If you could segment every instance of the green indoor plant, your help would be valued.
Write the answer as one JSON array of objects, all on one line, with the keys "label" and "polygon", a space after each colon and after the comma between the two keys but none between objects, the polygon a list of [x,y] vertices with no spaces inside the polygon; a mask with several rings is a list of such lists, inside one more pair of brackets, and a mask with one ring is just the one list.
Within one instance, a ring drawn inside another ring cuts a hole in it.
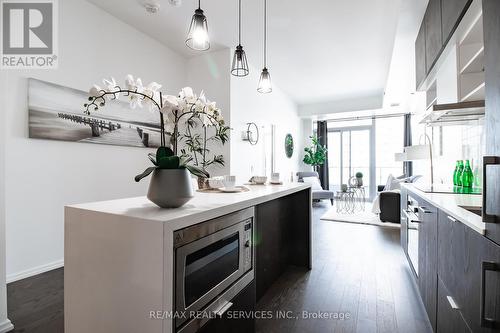
[{"label": "green indoor plant", "polygon": [[208,182],[209,173],[208,168],[216,166],[225,166],[224,155],[213,153],[211,147],[217,144],[224,145],[229,139],[229,127],[225,126],[223,122],[213,122],[202,115],[201,117],[190,117],[186,123],[186,128],[185,133],[180,136],[180,140],[184,142],[185,148],[181,150],[182,156],[186,156],[190,160],[192,165],[204,173],[198,175],[198,185],[200,189],[209,187]]},{"label": "green indoor plant", "polygon": [[310,136],[311,142],[311,146],[304,148],[305,154],[303,161],[305,164],[310,165],[317,171],[317,168],[325,163],[327,156],[327,150],[325,146],[319,143],[319,139],[315,136]]},{"label": "green indoor plant", "polygon": [[[145,105],[159,114],[160,130],[160,145],[155,154],[148,154],[149,159],[154,165],[135,177],[137,182],[152,174],[150,185],[148,192],[148,198],[158,206],[168,208],[181,206],[194,197],[189,172],[198,177],[206,177],[210,175],[188,154],[179,153],[179,142],[182,136],[179,129],[182,125],[189,127],[189,123],[198,119],[206,126],[210,125],[218,129],[223,128],[227,131],[220,109],[216,108],[215,103],[207,100],[202,92],[199,97],[194,94],[192,89],[188,87],[182,89],[178,96],[164,95],[158,90],[162,87],[155,81],[144,87],[141,80],[128,75],[126,79],[124,89],[117,85],[114,79],[104,81],[104,88],[94,85],[90,90],[89,102],[85,103],[85,113],[89,115],[105,105],[107,101],[125,97],[129,100],[132,108]],[[167,137],[169,137],[169,142],[167,145]]]},{"label": "green indoor plant", "polygon": [[357,183],[357,186],[361,187],[362,185],[363,187],[363,173],[359,172],[358,171],[355,175]]}]

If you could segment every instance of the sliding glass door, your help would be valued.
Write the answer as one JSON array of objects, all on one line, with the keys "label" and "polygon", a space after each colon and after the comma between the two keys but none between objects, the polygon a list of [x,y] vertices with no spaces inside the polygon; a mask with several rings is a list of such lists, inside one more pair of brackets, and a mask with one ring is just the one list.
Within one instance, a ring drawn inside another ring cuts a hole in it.
[{"label": "sliding glass door", "polygon": [[367,187],[365,192],[368,199],[372,198],[375,192],[375,185],[374,179],[375,169],[373,161],[374,155],[373,126],[359,126],[361,127],[341,128],[337,128],[329,129],[328,140],[328,151],[329,171],[330,189],[336,191],[341,189],[341,184],[349,184],[349,180],[359,172],[363,173],[363,184]]}]

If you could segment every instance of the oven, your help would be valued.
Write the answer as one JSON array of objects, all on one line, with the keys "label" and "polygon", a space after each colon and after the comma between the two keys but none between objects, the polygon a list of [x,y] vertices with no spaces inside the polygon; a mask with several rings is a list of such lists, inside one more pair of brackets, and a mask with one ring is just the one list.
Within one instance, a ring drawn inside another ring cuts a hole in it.
[{"label": "oven", "polygon": [[254,248],[253,243],[254,221],[254,211],[253,207],[174,232],[175,287],[174,298],[176,314],[182,314],[175,317],[175,327],[177,332],[195,332],[208,321],[211,317],[220,316],[232,306],[231,300],[254,279]]},{"label": "oven", "polygon": [[407,200],[408,203],[406,211],[404,211],[407,221],[407,250],[410,263],[412,266],[414,271],[417,276],[419,275],[419,269],[418,265],[419,257],[419,227],[420,223],[419,214],[419,205],[417,200],[412,197],[408,195]]}]

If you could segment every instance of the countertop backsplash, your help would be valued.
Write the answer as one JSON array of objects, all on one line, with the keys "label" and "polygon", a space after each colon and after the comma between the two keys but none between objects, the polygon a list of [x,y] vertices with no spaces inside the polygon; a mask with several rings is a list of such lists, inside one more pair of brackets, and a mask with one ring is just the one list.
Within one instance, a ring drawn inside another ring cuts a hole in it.
[{"label": "countertop backsplash", "polygon": [[456,126],[438,127],[433,127],[434,155],[437,158],[434,164],[435,180],[438,183],[451,184],[456,161],[460,159],[465,160],[470,160],[472,169],[474,176],[474,187],[482,187],[482,158],[485,153],[485,140],[483,120],[479,120],[477,124]]},{"label": "countertop backsplash", "polygon": [[[434,182],[437,184],[443,184],[452,185],[453,179],[453,174],[457,159],[470,160],[472,169],[474,174],[474,187],[482,187],[482,159],[485,154],[485,140],[483,120],[480,120],[473,124],[437,127],[429,127],[424,130],[431,137],[433,144],[434,170]],[[423,175],[423,181],[430,182],[430,162],[427,160],[413,161],[413,173]],[[414,137],[414,144],[418,144],[418,136]],[[416,134],[421,133],[417,129]],[[420,128],[421,132],[424,131]]]}]

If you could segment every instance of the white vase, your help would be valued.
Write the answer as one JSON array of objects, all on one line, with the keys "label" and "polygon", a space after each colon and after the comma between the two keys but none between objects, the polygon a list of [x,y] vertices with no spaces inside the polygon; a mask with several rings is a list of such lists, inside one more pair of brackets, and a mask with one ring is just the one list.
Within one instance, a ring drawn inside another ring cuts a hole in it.
[{"label": "white vase", "polygon": [[147,198],[161,208],[179,208],[194,197],[190,174],[187,169],[156,169],[153,173],[150,182]]}]

